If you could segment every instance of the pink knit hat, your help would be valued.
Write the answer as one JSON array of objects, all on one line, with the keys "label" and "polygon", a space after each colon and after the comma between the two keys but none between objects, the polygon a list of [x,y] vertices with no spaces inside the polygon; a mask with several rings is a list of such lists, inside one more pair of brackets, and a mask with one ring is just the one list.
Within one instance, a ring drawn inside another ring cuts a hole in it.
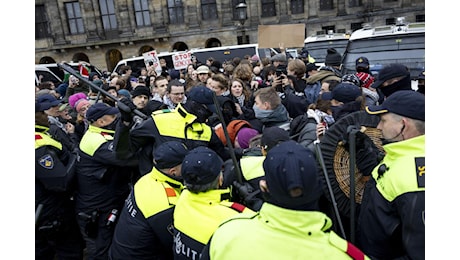
[{"label": "pink knit hat", "polygon": [[79,114],[83,106],[90,104],[91,103],[87,100],[85,99],[81,99],[77,101],[76,104],[76,110]]},{"label": "pink knit hat", "polygon": [[81,99],[87,99],[87,97],[85,93],[83,92],[79,92],[77,93],[76,93],[70,96],[69,97],[68,102],[69,100],[69,105],[73,108],[75,108],[76,102]]}]

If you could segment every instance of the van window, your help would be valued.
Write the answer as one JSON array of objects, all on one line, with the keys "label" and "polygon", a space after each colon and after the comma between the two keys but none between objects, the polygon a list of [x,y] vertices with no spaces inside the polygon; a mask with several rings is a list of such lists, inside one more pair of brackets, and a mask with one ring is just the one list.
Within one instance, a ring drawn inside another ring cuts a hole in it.
[{"label": "van window", "polygon": [[[59,77],[61,81],[63,81],[65,76],[65,74],[64,70],[59,67],[58,67],[57,63],[53,63],[49,64],[38,64],[45,67],[52,71],[53,73]],[[98,68],[93,65],[89,64],[90,65],[87,64],[91,72],[95,72],[100,76],[98,77],[102,78],[102,73]],[[79,66],[78,68],[79,63],[71,62],[73,63],[68,63],[70,67],[74,69],[77,72],[79,72]]]},{"label": "van window", "polygon": [[[132,71],[132,75],[136,77],[140,75],[141,69],[147,67],[145,66],[144,57],[142,56],[132,58],[120,60],[112,71],[120,74],[119,72],[120,66],[125,65],[127,65],[131,67]],[[165,59],[168,68],[174,68],[174,66],[172,58],[173,53],[161,53],[157,54],[158,58],[161,59]]]},{"label": "van window", "polygon": [[242,59],[247,55],[252,56],[257,54],[257,44],[248,44],[246,45],[225,46],[221,47],[207,48],[195,50],[192,50],[193,55],[196,57],[198,62],[204,64],[209,57],[212,57],[222,63],[222,64],[227,61],[231,61],[233,58],[238,57]]},{"label": "van window", "polygon": [[353,35],[351,38],[343,58],[343,74],[356,73],[355,62],[359,57],[363,56],[367,57],[370,63],[370,69],[373,75],[377,77],[379,69],[388,64],[395,63],[399,63],[408,67],[410,71],[412,80],[416,78],[424,70],[425,64],[425,33],[423,29],[423,32],[403,33],[394,33],[373,37],[366,37],[353,39]]},{"label": "van window", "polygon": [[313,36],[307,37],[304,42],[304,48],[308,51],[310,56],[315,59],[315,63],[324,63],[328,48],[335,48],[342,56],[346,49],[350,35],[348,34],[342,34],[338,33],[328,32],[328,34],[324,34]]},{"label": "van window", "polygon": [[61,80],[54,74],[49,70],[45,68],[40,68],[42,69],[35,69],[35,85],[38,86],[39,84],[39,76],[42,75],[43,77],[42,82],[49,81],[53,82],[54,83],[56,87],[60,84],[61,84]]}]

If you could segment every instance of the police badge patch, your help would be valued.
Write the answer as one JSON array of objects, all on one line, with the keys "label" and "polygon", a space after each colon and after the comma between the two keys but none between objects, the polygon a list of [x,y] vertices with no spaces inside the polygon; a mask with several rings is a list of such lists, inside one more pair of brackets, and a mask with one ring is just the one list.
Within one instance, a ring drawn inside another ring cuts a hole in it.
[{"label": "police badge patch", "polygon": [[418,157],[416,158],[415,159],[416,171],[417,179],[417,183],[419,188],[424,188],[425,186],[425,157]]},{"label": "police badge patch", "polygon": [[54,161],[51,155],[50,154],[46,154],[39,159],[39,163],[43,168],[48,169],[52,169],[54,166]]}]

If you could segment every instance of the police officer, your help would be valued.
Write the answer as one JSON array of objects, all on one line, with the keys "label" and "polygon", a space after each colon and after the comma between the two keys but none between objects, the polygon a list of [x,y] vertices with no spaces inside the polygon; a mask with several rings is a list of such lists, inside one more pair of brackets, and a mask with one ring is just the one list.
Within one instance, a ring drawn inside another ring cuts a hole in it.
[{"label": "police officer", "polygon": [[321,194],[321,185],[317,176],[316,161],[311,151],[294,141],[283,141],[268,151],[263,165],[266,182],[262,187],[268,194],[267,199],[258,213],[235,216],[224,222],[219,226],[202,252],[201,259],[309,259],[369,259],[357,248],[340,237],[331,230],[332,222],[327,215],[319,211],[318,200]]},{"label": "police officer", "polygon": [[372,170],[372,177],[366,184],[363,195],[358,223],[360,245],[365,253],[377,259],[425,259],[425,100],[424,95],[412,90],[400,90],[393,93],[379,106],[370,106],[365,108],[369,114],[380,115],[380,121],[377,127],[381,132],[387,144],[383,145],[386,154],[382,161]]},{"label": "police officer", "polygon": [[[161,110],[153,112],[149,118],[139,123],[133,123],[133,117],[131,113],[121,110],[122,118],[122,122],[118,124],[115,139],[115,148],[118,158],[129,158],[136,155],[139,159],[139,169],[141,176],[150,172],[153,166],[153,150],[162,143],[169,141],[181,141],[190,149],[200,146],[207,146],[215,151],[225,160],[230,159],[230,155],[228,151],[210,126],[206,124],[208,118],[215,109],[213,102],[213,94],[211,90],[203,86],[199,86],[192,89],[185,104],[178,104],[175,110]],[[121,102],[130,107],[131,111],[135,109],[132,102],[122,98]],[[184,84],[176,80],[172,80],[169,84],[183,85]]]},{"label": "police officer", "polygon": [[182,166],[182,175],[186,188],[181,194],[174,210],[174,236],[173,249],[174,259],[198,259],[201,251],[217,227],[224,219],[242,212],[254,212],[240,204],[229,201],[230,197],[230,188],[220,189],[223,183],[223,176],[222,171],[223,161],[214,151],[204,146],[200,146],[190,151],[185,157]]},{"label": "police officer", "polygon": [[59,142],[51,137],[48,132],[49,128],[49,123],[47,115],[43,112],[55,104],[51,102],[35,103],[35,197],[36,217],[35,222],[36,226],[35,235],[35,259],[48,259],[52,260],[56,257],[60,259],[82,259],[84,244],[75,218],[74,203],[71,199],[74,191],[74,175],[76,154],[71,153]]},{"label": "police officer", "polygon": [[59,100],[54,96],[49,94],[45,94],[37,97],[37,102],[46,106],[49,106],[46,104],[53,104],[44,111],[48,116],[48,120],[50,123],[49,129],[49,133],[53,138],[61,143],[70,151],[72,151],[77,147],[79,138],[75,132],[75,127],[71,122],[63,123],[59,120],[59,107],[63,100]]},{"label": "police officer", "polygon": [[138,159],[132,158],[124,160],[117,159],[113,147],[113,139],[114,131],[119,112],[117,108],[108,105],[104,103],[96,103],[89,108],[87,112],[86,117],[90,124],[79,145],[80,155],[80,159],[77,165],[76,175],[77,179],[76,208],[80,230],[86,242],[88,259],[107,259],[109,249],[113,235],[114,226],[118,215],[130,190],[130,185],[132,174],[131,167],[136,165]]},{"label": "police officer", "polygon": [[146,174],[137,181],[129,196],[126,200],[116,227],[109,254],[109,259],[173,259],[172,251],[173,237],[171,232],[171,228],[173,219],[173,210],[179,196],[183,189],[181,173],[181,168],[182,162],[188,150],[183,143],[176,141],[169,141],[160,145],[155,151],[155,166],[150,173]]}]

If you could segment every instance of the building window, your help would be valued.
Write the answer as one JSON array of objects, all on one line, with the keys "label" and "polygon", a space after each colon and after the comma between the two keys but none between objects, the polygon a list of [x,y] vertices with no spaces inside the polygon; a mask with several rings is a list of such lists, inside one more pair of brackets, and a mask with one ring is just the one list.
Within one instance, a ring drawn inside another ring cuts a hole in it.
[{"label": "building window", "polygon": [[362,6],[362,0],[349,0],[349,7],[357,7]]},{"label": "building window", "polygon": [[179,24],[184,23],[184,9],[183,5],[182,0],[168,0],[168,6],[169,18],[170,24]]},{"label": "building window", "polygon": [[394,18],[389,18],[387,19],[386,20],[386,25],[395,25],[396,23],[396,19]]},{"label": "building window", "polygon": [[352,32],[362,28],[362,23],[351,23],[351,28]]},{"label": "building window", "polygon": [[46,10],[44,5],[36,5],[35,8],[35,38],[38,39],[46,38],[50,36],[51,36],[49,30],[48,21],[46,15]]},{"label": "building window", "polygon": [[294,14],[299,14],[304,13],[304,0],[292,0],[290,1],[291,5],[291,13]]},{"label": "building window", "polygon": [[82,16],[79,2],[67,2],[66,4],[65,2],[65,7],[67,15],[68,22],[70,34],[79,34],[84,33],[83,19]]},{"label": "building window", "polygon": [[136,23],[138,27],[142,27],[151,25],[150,14],[149,10],[148,1],[146,0],[134,0],[134,6],[136,21]]},{"label": "building window", "polygon": [[334,8],[333,4],[333,0],[320,0],[320,10],[332,10]]},{"label": "building window", "polygon": [[201,0],[201,5],[202,19],[205,20],[214,20],[218,18],[217,13],[217,5],[215,0]]},{"label": "building window", "polygon": [[269,17],[276,16],[276,5],[275,0],[261,0],[262,12],[261,18],[262,17]]},{"label": "building window", "polygon": [[335,30],[335,26],[333,25],[331,26],[322,26],[323,33],[321,34],[328,34],[337,32]]},{"label": "building window", "polygon": [[417,22],[425,22],[425,15],[423,14],[421,15],[416,15],[415,20]]},{"label": "building window", "polygon": [[103,26],[105,31],[108,31],[113,30],[117,28],[117,23],[116,19],[114,1],[112,0],[99,0],[99,3],[101,11],[101,15]]}]

